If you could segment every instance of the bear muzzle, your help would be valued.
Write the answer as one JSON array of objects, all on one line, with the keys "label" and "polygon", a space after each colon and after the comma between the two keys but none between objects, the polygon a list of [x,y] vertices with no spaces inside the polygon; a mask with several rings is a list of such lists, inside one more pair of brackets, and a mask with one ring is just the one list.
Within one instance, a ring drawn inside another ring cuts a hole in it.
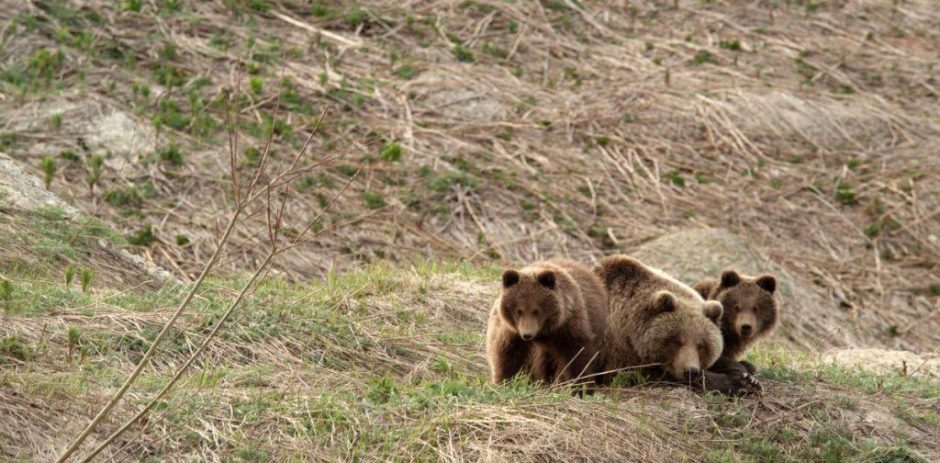
[{"label": "bear muzzle", "polygon": [[540,323],[535,317],[529,316],[524,316],[517,320],[516,327],[520,337],[526,341],[531,341],[538,335],[540,328]]},{"label": "bear muzzle", "polygon": [[750,312],[738,314],[735,320],[735,330],[740,337],[746,339],[754,334],[757,324],[757,320],[754,314]]},{"label": "bear muzzle", "polygon": [[670,374],[676,379],[682,381],[698,377],[701,373],[701,366],[698,351],[694,345],[683,345],[678,351],[669,366]]}]

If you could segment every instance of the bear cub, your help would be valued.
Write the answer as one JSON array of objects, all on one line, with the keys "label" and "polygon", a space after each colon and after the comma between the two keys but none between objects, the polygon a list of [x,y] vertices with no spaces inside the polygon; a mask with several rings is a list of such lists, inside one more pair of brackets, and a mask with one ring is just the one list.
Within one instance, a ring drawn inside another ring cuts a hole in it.
[{"label": "bear cub", "polygon": [[[607,289],[610,301],[607,334],[604,343],[606,350],[605,371],[612,372],[642,366],[645,373],[706,390],[738,395],[752,387],[752,380],[744,369],[727,373],[707,371],[723,352],[723,341],[718,325],[723,312],[722,303],[713,300],[707,301],[695,290],[660,271],[627,256],[617,255],[604,258],[595,269]],[[608,374],[604,382],[611,379]]]},{"label": "bear cub", "polygon": [[598,342],[606,330],[607,304],[606,290],[597,277],[589,268],[570,260],[555,259],[531,264],[518,270],[508,269],[503,272],[501,293],[491,309],[487,331],[486,346],[493,382],[500,382],[508,379],[524,370],[535,380],[551,383],[557,381],[564,382],[593,374],[600,366]]},{"label": "bear cub", "polygon": [[724,313],[719,322],[724,344],[722,355],[713,367],[714,371],[722,371],[739,364],[745,367],[751,374],[755,374],[755,367],[748,362],[739,360],[747,350],[759,340],[772,332],[777,322],[778,311],[774,293],[777,285],[774,276],[766,274],[755,277],[742,275],[733,270],[724,270],[718,280],[712,279],[697,283],[694,287],[704,298],[721,302],[724,308]]}]

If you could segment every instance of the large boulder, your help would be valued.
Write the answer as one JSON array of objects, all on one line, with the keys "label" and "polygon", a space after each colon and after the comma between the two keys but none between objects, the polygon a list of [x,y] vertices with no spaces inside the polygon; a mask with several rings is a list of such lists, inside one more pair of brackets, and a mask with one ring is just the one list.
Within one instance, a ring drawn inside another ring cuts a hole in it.
[{"label": "large boulder", "polygon": [[46,190],[39,179],[21,169],[17,162],[4,153],[0,152],[0,209],[14,209],[24,211],[33,211],[48,207],[56,207],[61,209],[65,215],[71,218],[77,218],[79,214],[78,210],[64,202],[50,191]]},{"label": "large boulder", "polygon": [[826,363],[834,364],[846,369],[856,369],[878,375],[898,375],[914,377],[928,377],[940,379],[940,354],[936,353],[918,354],[909,351],[889,350],[874,348],[867,348],[863,349],[832,349],[825,352],[821,355],[821,360]]},{"label": "large boulder", "polygon": [[[27,213],[38,213],[42,214],[44,210],[53,209],[61,211],[63,218],[73,224],[76,230],[80,230],[93,219],[83,216],[81,212],[44,188],[40,180],[22,169],[15,160],[0,151],[0,213],[16,214]],[[116,247],[106,239],[98,240],[97,249],[88,249],[89,256],[94,256],[98,261],[107,262],[108,272],[111,277],[126,283],[148,281],[161,283],[168,282],[180,282],[170,273],[138,256]],[[7,257],[3,251],[9,251],[14,254],[22,254],[21,251],[0,249],[0,259]],[[97,261],[89,257],[88,261]]]},{"label": "large boulder", "polygon": [[774,337],[784,343],[806,348],[855,346],[863,344],[854,329],[855,325],[847,312],[836,307],[816,293],[810,284],[791,274],[747,243],[744,239],[725,230],[713,229],[691,229],[665,235],[631,250],[629,254],[649,265],[660,268],[683,282],[691,285],[703,279],[717,277],[724,268],[731,268],[746,274],[772,273],[777,279],[777,296],[780,309],[780,323]]},{"label": "large boulder", "polygon": [[[120,170],[127,174],[135,174],[140,168],[140,159],[153,154],[158,145],[157,131],[149,121],[117,108],[107,103],[94,100],[80,99],[74,95],[65,95],[60,98],[40,103],[29,111],[6,110],[0,114],[0,122],[7,126],[10,131],[26,134],[44,134],[31,143],[22,143],[8,153],[20,160],[36,160],[45,155],[54,155],[64,150],[78,151],[77,145],[91,153],[103,155],[109,169]],[[58,119],[60,125],[53,129],[53,119]]]},{"label": "large boulder", "polygon": [[499,91],[479,80],[463,76],[445,69],[429,71],[423,74],[408,85],[408,89],[415,93],[417,110],[443,115],[448,119],[456,121],[491,123],[505,120],[509,114],[509,109],[498,97]]}]

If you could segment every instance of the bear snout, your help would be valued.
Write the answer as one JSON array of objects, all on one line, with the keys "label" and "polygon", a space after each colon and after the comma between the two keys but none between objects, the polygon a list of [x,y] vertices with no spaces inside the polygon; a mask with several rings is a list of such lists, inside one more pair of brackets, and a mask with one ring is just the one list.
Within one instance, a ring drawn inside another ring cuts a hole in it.
[{"label": "bear snout", "polygon": [[521,338],[526,341],[531,341],[536,337],[540,329],[540,325],[539,320],[532,316],[523,316],[517,320],[517,329]]},{"label": "bear snout", "polygon": [[747,337],[751,335],[753,330],[752,326],[749,324],[743,324],[741,327],[741,335],[745,337]]},{"label": "bear snout", "polygon": [[675,354],[674,360],[670,363],[670,372],[674,378],[681,381],[697,377],[701,372],[701,367],[698,352],[694,345],[683,345]]},{"label": "bear snout", "polygon": [[736,330],[740,337],[747,338],[754,334],[757,321],[756,317],[753,312],[740,313],[736,318],[735,323]]}]

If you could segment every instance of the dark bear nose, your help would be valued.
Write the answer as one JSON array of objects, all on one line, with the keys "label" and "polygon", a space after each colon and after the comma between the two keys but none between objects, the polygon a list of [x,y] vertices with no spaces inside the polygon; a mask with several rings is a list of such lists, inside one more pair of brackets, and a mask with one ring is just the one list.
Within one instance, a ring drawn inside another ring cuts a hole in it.
[{"label": "dark bear nose", "polygon": [[752,326],[748,324],[746,324],[741,326],[741,331],[742,335],[747,336],[749,336],[752,332]]},{"label": "dark bear nose", "polygon": [[696,367],[689,367],[684,370],[684,371],[687,377],[690,378],[694,378],[698,377],[700,373],[700,369]]},{"label": "dark bear nose", "polygon": [[531,334],[521,334],[521,338],[526,341],[532,340],[534,336]]}]

